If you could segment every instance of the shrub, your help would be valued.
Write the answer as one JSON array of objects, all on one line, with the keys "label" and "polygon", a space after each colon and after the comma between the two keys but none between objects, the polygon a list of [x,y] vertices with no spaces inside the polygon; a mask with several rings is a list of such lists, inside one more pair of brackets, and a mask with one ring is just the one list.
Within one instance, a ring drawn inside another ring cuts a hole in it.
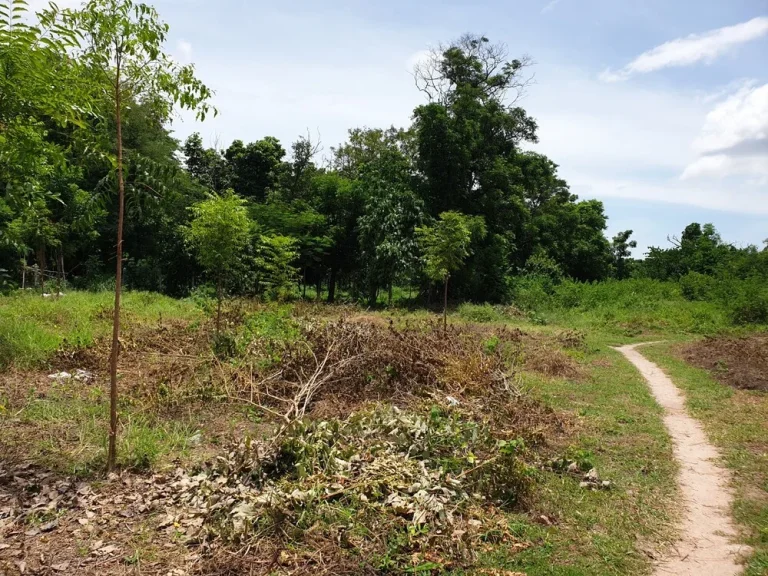
[{"label": "shrub", "polygon": [[495,308],[488,303],[480,305],[468,303],[464,303],[459,306],[458,311],[458,315],[463,319],[470,321],[482,323],[501,321],[502,316]]},{"label": "shrub", "polygon": [[715,281],[712,277],[693,271],[680,278],[679,282],[682,295],[688,300],[693,301],[704,301],[710,299],[714,290]]},{"label": "shrub", "polygon": [[758,278],[740,282],[731,282],[724,286],[722,297],[727,308],[730,319],[734,324],[742,325],[751,324],[763,324],[768,323],[768,289]]}]

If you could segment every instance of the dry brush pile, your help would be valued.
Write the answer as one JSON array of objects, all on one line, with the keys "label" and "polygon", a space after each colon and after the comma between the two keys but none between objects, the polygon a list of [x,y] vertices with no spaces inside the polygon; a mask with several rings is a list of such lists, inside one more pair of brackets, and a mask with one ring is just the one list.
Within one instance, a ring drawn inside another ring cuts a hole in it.
[{"label": "dry brush pile", "polygon": [[[526,506],[538,468],[545,462],[547,437],[564,433],[564,420],[520,391],[518,369],[529,357],[540,358],[542,344],[518,330],[450,326],[447,331],[428,321],[397,328],[390,324],[341,320],[324,323],[308,322],[301,327],[301,338],[284,344],[275,356],[274,343],[256,342],[255,347],[269,346],[272,363],[247,362],[219,365],[227,397],[257,406],[275,417],[276,429],[268,440],[242,440],[226,456],[176,480],[178,508],[201,520],[192,538],[207,551],[206,573],[238,573],[235,564],[246,556],[264,571],[347,573],[439,569],[474,565],[477,551],[494,543],[522,547],[504,528],[503,511]],[[526,355],[526,340],[537,353]],[[264,357],[252,348],[251,357]]]},{"label": "dry brush pile", "polygon": [[[235,343],[236,354],[224,358],[211,353],[200,334],[179,324],[127,335],[124,344],[126,394],[147,406],[182,407],[190,400],[244,404],[262,411],[271,430],[267,438],[238,438],[224,454],[199,466],[137,480],[143,487],[135,516],[161,518],[158,528],[187,543],[197,560],[188,568],[201,574],[278,573],[305,574],[311,573],[348,574],[438,570],[476,566],[478,555],[488,548],[523,549],[526,545],[508,532],[505,512],[524,509],[534,500],[536,476],[554,456],[549,440],[567,433],[568,421],[528,396],[521,388],[521,370],[535,370],[546,376],[580,377],[579,365],[562,349],[583,347],[583,337],[575,332],[553,337],[527,334],[517,329],[466,325],[442,328],[439,324],[421,321],[398,327],[387,321],[351,318],[331,321],[293,317],[290,338],[258,337]],[[105,351],[99,347],[60,356],[59,361],[99,371]]]}]

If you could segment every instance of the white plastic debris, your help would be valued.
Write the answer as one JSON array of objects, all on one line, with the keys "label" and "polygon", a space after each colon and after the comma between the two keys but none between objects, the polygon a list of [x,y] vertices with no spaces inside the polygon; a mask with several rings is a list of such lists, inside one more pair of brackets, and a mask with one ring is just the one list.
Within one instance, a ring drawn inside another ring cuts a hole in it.
[{"label": "white plastic debris", "polygon": [[72,374],[69,373],[65,371],[61,371],[63,372],[60,372],[48,375],[49,378],[57,380],[64,380],[72,378]]},{"label": "white plastic debris", "polygon": [[95,377],[92,372],[82,369],[77,369],[74,378],[79,381],[83,381],[86,382],[91,380]]},{"label": "white plastic debris", "polygon": [[450,406],[458,406],[461,404],[460,403],[455,397],[451,396],[446,396],[446,400]]}]

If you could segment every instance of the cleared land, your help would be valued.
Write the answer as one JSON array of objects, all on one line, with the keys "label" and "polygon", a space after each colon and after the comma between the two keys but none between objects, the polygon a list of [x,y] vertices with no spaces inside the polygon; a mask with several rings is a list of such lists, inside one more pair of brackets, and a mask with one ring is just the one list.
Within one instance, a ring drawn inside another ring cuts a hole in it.
[{"label": "cleared land", "polygon": [[[108,309],[101,295],[73,294],[54,302],[32,297],[9,298],[0,303],[3,350],[13,349],[1,378],[0,567],[10,573],[155,574],[310,574],[412,573],[433,574],[647,574],[677,536],[676,466],[661,414],[640,374],[609,346],[646,339],[651,328],[631,337],[608,330],[580,331],[530,320],[512,309],[462,308],[445,334],[425,312],[364,312],[354,307],[236,303],[228,309],[226,337],[214,338],[208,318],[195,303],[139,294],[128,296],[121,374],[120,476],[102,476],[107,411],[106,376]],[[756,550],[748,574],[762,574],[765,503],[750,497],[766,490],[757,464],[748,479],[737,474],[736,518],[744,537]],[[754,434],[764,427],[765,396],[751,391],[755,399]],[[736,441],[715,438],[731,468]],[[650,351],[669,354],[668,345]]]}]

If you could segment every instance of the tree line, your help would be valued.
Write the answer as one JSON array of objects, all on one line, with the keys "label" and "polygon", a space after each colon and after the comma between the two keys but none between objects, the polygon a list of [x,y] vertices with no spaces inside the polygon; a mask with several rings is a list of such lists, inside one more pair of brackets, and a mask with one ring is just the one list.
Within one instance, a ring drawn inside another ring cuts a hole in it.
[{"label": "tree line", "polygon": [[[24,2],[9,0],[1,4],[0,63],[0,263],[7,286],[62,278],[81,287],[114,286],[121,201],[116,197],[121,180],[124,197],[122,279],[128,287],[182,296],[207,282],[223,293],[283,298],[303,292],[334,302],[340,295],[371,303],[403,286],[426,302],[448,299],[499,302],[513,299],[516,278],[529,274],[588,281],[639,275],[676,280],[691,271],[712,275],[727,248],[720,247],[694,266],[675,254],[689,254],[689,233],[672,249],[652,248],[643,263],[631,259],[632,231],[619,232],[610,242],[604,235],[607,219],[602,202],[578,199],[559,175],[554,161],[525,147],[537,141],[537,124],[519,103],[529,79],[530,60],[510,58],[504,46],[471,34],[433,50],[413,71],[425,102],[414,109],[410,127],[350,128],[346,141],[325,151],[318,138],[308,133],[286,147],[271,135],[248,143],[238,139],[225,148],[207,147],[198,133],[179,143],[169,130],[174,105],[196,109],[202,117],[215,111],[207,104],[212,93],[194,76],[194,70],[160,56],[167,27],[150,7],[120,0],[92,0],[81,12],[51,9],[38,15],[39,25],[24,24]],[[83,40],[115,23],[93,18],[99,13],[113,17],[134,17],[137,37],[123,58],[144,47],[155,66],[143,69],[137,57],[122,70],[122,81],[116,81],[118,59],[112,44],[94,45]],[[705,225],[702,238],[713,238]],[[217,220],[229,230],[215,230]]]}]

